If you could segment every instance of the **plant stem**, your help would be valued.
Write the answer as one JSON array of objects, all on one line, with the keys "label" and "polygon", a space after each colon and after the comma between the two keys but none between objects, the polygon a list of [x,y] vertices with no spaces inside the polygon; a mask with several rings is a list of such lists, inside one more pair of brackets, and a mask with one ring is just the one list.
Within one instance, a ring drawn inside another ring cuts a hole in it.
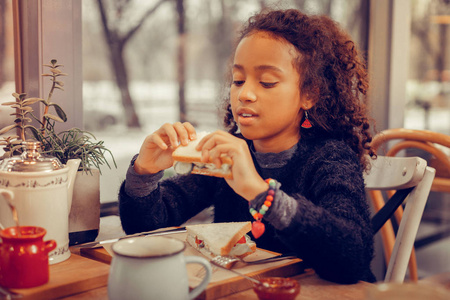
[{"label": "plant stem", "polygon": [[[52,76],[52,87],[51,87],[46,103],[47,101],[47,105],[45,107],[44,111],[44,115],[42,118],[42,124],[41,129],[44,129],[46,124],[46,120],[45,116],[48,112],[49,108],[48,104],[49,104],[54,90],[56,85],[55,78],[56,80],[56,76]],[[44,137],[45,135],[45,130],[44,132]]]},{"label": "plant stem", "polygon": [[25,141],[25,115],[26,115],[22,110],[21,115],[21,137],[22,141]]}]

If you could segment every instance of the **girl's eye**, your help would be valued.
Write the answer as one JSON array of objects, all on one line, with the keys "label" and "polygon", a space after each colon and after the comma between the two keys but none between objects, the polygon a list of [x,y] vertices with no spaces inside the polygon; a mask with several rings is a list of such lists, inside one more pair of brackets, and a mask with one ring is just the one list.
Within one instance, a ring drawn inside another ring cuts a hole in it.
[{"label": "girl's eye", "polygon": [[261,85],[266,88],[271,88],[276,86],[277,82],[260,82]]},{"label": "girl's eye", "polygon": [[238,86],[242,86],[243,85],[245,81],[239,80],[234,80],[233,83],[233,85]]}]

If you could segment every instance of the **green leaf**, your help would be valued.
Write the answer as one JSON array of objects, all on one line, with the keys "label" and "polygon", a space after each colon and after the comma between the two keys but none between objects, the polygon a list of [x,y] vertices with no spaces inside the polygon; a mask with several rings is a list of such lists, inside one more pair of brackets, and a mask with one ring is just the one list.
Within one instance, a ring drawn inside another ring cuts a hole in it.
[{"label": "green leaf", "polygon": [[25,105],[31,105],[40,101],[41,101],[41,102],[45,100],[41,98],[28,98],[26,99],[22,102],[24,106]]},{"label": "green leaf", "polygon": [[50,114],[44,114],[44,118],[45,117],[49,119],[51,119],[55,121],[63,123],[64,122],[65,122],[64,120],[57,116]]},{"label": "green leaf", "polygon": [[16,98],[16,99],[20,99],[23,94],[19,94],[15,92],[11,94],[13,95],[12,96]]},{"label": "green leaf", "polygon": [[51,76],[50,77],[55,75],[51,74],[42,74],[41,76],[47,77]]},{"label": "green leaf", "polygon": [[40,141],[41,140],[40,137],[41,137],[40,133],[34,126],[28,125],[24,127],[28,129],[32,132],[32,133],[35,139]]},{"label": "green leaf", "polygon": [[28,106],[25,106],[21,108],[23,111],[29,112],[33,112],[33,109],[32,108]]},{"label": "green leaf", "polygon": [[55,110],[58,115],[63,121],[64,122],[68,121],[67,120],[67,117],[65,112],[64,111],[58,104],[52,103],[51,106],[54,106]]},{"label": "green leaf", "polygon": [[20,127],[16,124],[12,124],[14,125],[9,125],[1,129],[0,130],[0,135],[1,135],[13,129],[13,128]]},{"label": "green leaf", "polygon": [[22,143],[20,140],[20,144],[13,147],[12,148],[12,152],[13,152],[22,148],[23,147],[21,143]]},{"label": "green leaf", "polygon": [[13,105],[18,103],[15,101],[13,102],[5,102],[0,105],[7,106]]}]

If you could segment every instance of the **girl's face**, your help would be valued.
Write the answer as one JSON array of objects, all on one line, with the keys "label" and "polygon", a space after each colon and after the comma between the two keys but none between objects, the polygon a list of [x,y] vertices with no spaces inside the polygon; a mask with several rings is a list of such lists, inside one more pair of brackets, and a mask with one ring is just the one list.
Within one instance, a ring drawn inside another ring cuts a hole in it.
[{"label": "girl's face", "polygon": [[299,88],[300,76],[294,65],[294,59],[300,55],[293,45],[282,39],[276,39],[266,32],[256,32],[242,39],[236,50],[232,72],[233,80],[230,93],[231,105],[233,116],[244,137],[253,141],[256,151],[277,153],[290,148],[297,143],[300,137],[299,130],[300,122],[304,109],[310,108],[311,104],[301,92]]}]

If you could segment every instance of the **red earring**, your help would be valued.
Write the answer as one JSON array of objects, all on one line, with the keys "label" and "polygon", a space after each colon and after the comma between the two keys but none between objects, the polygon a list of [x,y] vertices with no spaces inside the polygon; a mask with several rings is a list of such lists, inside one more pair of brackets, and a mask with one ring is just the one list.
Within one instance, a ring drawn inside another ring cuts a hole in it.
[{"label": "red earring", "polygon": [[301,127],[307,129],[311,128],[312,126],[311,122],[309,120],[308,116],[308,112],[306,111],[304,111],[305,115],[305,119],[302,124]]}]

